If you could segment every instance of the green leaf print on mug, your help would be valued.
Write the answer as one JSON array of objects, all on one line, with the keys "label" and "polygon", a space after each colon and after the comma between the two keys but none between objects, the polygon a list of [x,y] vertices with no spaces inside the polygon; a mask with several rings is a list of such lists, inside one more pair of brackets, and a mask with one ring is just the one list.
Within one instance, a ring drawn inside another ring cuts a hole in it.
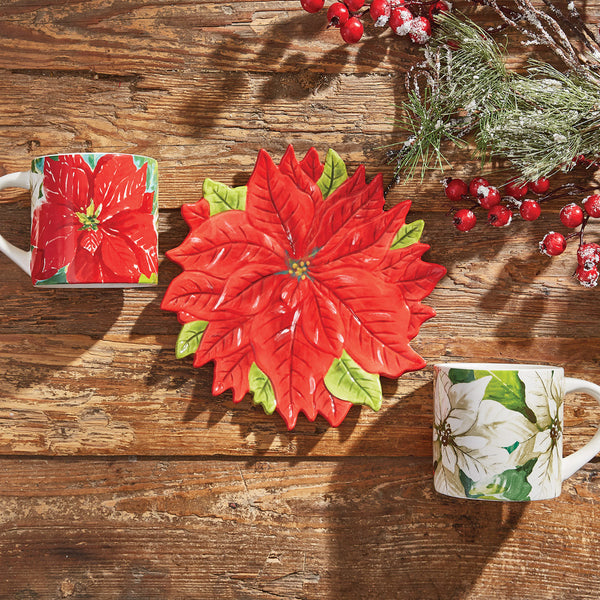
[{"label": "green leaf print on mug", "polygon": [[490,480],[486,482],[475,482],[468,478],[467,475],[460,471],[460,479],[465,491],[466,496],[470,498],[496,500],[521,501],[529,501],[532,487],[527,478],[531,475],[538,458],[532,458],[524,464],[515,468],[509,469],[495,476]]}]

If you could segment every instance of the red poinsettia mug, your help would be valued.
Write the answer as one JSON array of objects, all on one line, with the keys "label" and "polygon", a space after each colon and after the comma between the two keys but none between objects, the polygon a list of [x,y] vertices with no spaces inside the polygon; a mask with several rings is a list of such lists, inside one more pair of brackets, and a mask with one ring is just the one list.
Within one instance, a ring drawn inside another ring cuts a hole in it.
[{"label": "red poinsettia mug", "polygon": [[158,172],[156,160],[144,156],[110,153],[73,153],[39,157],[33,160],[30,171],[0,176],[0,188],[19,187],[31,190],[32,203],[31,244],[29,252],[19,249],[0,236],[0,250],[30,275],[35,286],[60,287],[133,287],[155,285],[158,280]]}]

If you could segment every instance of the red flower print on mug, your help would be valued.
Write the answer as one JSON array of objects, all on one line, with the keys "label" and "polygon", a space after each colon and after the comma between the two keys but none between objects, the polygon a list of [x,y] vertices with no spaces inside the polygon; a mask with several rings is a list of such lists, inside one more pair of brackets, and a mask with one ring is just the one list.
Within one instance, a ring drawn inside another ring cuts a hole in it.
[{"label": "red flower print on mug", "polygon": [[115,154],[93,155],[72,154],[43,158],[43,199],[34,209],[32,231],[32,277],[34,281],[42,281],[54,277],[63,269],[67,284],[117,283],[136,283],[156,277],[158,265],[154,191],[147,191],[148,161],[137,166],[133,156]]}]

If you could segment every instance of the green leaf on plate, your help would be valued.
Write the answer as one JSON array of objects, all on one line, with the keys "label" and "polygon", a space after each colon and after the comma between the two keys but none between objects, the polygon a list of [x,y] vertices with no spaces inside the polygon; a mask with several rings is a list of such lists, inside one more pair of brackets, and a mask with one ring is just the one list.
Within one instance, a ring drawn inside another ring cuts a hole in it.
[{"label": "green leaf on plate", "polygon": [[203,184],[203,193],[204,199],[210,204],[210,216],[230,210],[245,210],[247,186],[243,186],[232,188],[226,185],[207,178]]},{"label": "green leaf on plate", "polygon": [[418,220],[404,225],[397,233],[392,243],[391,248],[393,250],[407,247],[419,241],[423,231],[425,224],[423,220]]},{"label": "green leaf on plate", "polygon": [[158,283],[158,275],[157,273],[153,273],[148,277],[141,273],[138,283],[143,284],[141,283],[150,284],[154,284]]},{"label": "green leaf on plate", "polygon": [[378,375],[369,373],[362,369],[344,350],[341,357],[334,360],[324,379],[325,384],[330,393],[340,399],[361,405],[367,405],[375,411],[380,409],[382,402],[382,392],[380,379]]},{"label": "green leaf on plate", "polygon": [[175,349],[176,358],[182,358],[194,353],[198,348],[205,330],[208,324],[206,321],[197,320],[199,321],[192,321],[184,324],[180,331],[176,344]]},{"label": "green leaf on plate", "polygon": [[66,276],[67,266],[65,266],[58,270],[56,274],[51,277],[47,279],[36,282],[36,286],[68,284]]},{"label": "green leaf on plate", "polygon": [[484,399],[497,401],[510,410],[518,412],[525,416],[530,422],[536,423],[537,419],[535,414],[526,403],[525,385],[519,377],[517,371],[499,371],[477,370],[474,373],[476,379],[492,375],[492,378],[488,384],[485,391]]},{"label": "green leaf on plate", "polygon": [[249,388],[253,395],[253,400],[254,404],[262,406],[266,414],[271,414],[275,411],[276,405],[276,400],[273,388],[271,382],[266,374],[254,363],[253,363],[249,371]]},{"label": "green leaf on plate", "polygon": [[317,184],[321,191],[324,199],[328,197],[332,193],[348,178],[348,176],[345,164],[339,155],[334,150],[329,149],[325,160],[323,173],[317,182]]}]

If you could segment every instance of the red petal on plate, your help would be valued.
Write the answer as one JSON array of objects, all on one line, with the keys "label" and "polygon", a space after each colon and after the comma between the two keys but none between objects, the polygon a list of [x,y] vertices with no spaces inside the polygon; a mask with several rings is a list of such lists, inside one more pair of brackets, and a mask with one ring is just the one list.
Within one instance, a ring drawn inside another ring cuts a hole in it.
[{"label": "red petal on plate", "polygon": [[293,257],[301,257],[304,251],[304,242],[314,214],[314,208],[313,199],[306,193],[298,189],[290,177],[283,175],[266,152],[261,150],[254,170],[248,182],[247,188],[246,211],[249,220],[258,230],[262,231],[276,239],[289,253]]},{"label": "red petal on plate", "polygon": [[270,263],[275,260],[279,260],[283,270],[285,263],[285,252],[273,239],[250,224],[244,211],[228,211],[213,216],[191,232],[180,246],[167,252],[167,256],[185,269],[191,271],[205,271],[215,277],[226,278],[234,274],[241,265],[252,263]]},{"label": "red petal on plate", "polygon": [[394,285],[383,281],[364,269],[348,267],[320,274],[318,281],[326,294],[336,302],[344,325],[345,349],[362,368],[371,373],[378,373],[392,377],[398,377],[405,372],[423,367],[426,362],[408,346],[408,333],[410,318],[410,312]]},{"label": "red petal on plate", "polygon": [[274,296],[279,297],[283,284],[289,280],[289,274],[281,274],[281,264],[254,263],[240,268],[227,280],[220,298],[215,308],[221,310],[242,315],[254,315],[268,308]]},{"label": "red petal on plate", "polygon": [[341,356],[344,342],[343,331],[343,324],[340,316],[333,301],[322,294],[311,282],[308,286],[303,305],[304,317],[300,322],[305,338],[316,348],[335,357]]},{"label": "red petal on plate", "polygon": [[302,170],[316,183],[322,175],[325,166],[320,162],[318,153],[314,147],[311,147],[299,164]]},{"label": "red petal on plate", "polygon": [[252,325],[251,337],[258,367],[270,378],[277,401],[277,409],[290,430],[294,427],[299,413],[303,411],[309,420],[315,420],[317,412],[313,397],[318,381],[322,379],[328,370],[334,356],[318,349],[305,338],[303,320],[312,318],[301,306],[292,311],[283,305],[279,305],[264,315],[262,320],[255,319]]},{"label": "red petal on plate", "polygon": [[195,354],[194,363],[195,367],[201,366],[210,361],[233,355],[251,352],[250,341],[248,334],[250,327],[249,321],[242,318],[232,319],[214,320],[209,322],[205,330],[198,348]]},{"label": "red petal on plate", "polygon": [[224,281],[204,273],[196,272],[183,272],[173,279],[164,296],[161,305],[162,309],[177,312],[183,311],[194,318],[183,321],[213,319],[215,315],[214,309],[221,296],[224,285]]},{"label": "red petal on plate", "polygon": [[339,399],[332,395],[321,380],[317,385],[314,396],[315,405],[319,413],[334,427],[338,427],[343,421],[353,404],[350,402]]},{"label": "red petal on plate", "polygon": [[406,215],[410,208],[410,201],[406,201],[368,220],[355,224],[353,220],[346,223],[316,255],[313,261],[315,266],[330,268],[336,268],[341,261],[345,265],[353,265],[372,268],[378,265],[386,255],[397,231],[404,225]]},{"label": "red petal on plate", "polygon": [[254,361],[254,356],[251,347],[249,346],[229,355],[214,359],[214,367],[213,386],[212,391],[214,395],[218,395],[227,389],[233,389],[233,402],[236,403],[240,402],[249,390],[249,371],[251,366]]},{"label": "red petal on plate", "polygon": [[193,229],[199,226],[210,217],[210,207],[207,201],[203,198],[194,204],[188,204],[181,207],[182,216],[191,229]]},{"label": "red petal on plate", "polygon": [[311,236],[311,246],[316,247],[322,247],[345,225],[349,223],[358,223],[364,220],[375,217],[381,214],[384,203],[382,178],[379,174],[367,186],[364,179],[364,167],[360,166],[352,177],[344,182],[321,206],[321,213],[316,215],[315,219],[316,233]]},{"label": "red petal on plate", "polygon": [[280,171],[291,178],[299,189],[309,194],[315,204],[319,204],[323,202],[322,192],[315,181],[309,177],[301,167],[297,160],[292,146],[290,145],[283,156],[279,166]]},{"label": "red petal on plate", "polygon": [[414,338],[418,333],[421,326],[424,322],[436,315],[436,313],[434,309],[426,305],[421,304],[420,302],[410,304],[411,314],[407,335],[409,340]]},{"label": "red petal on plate", "polygon": [[440,265],[419,260],[429,248],[428,244],[416,243],[404,248],[390,251],[378,268],[387,280],[400,286],[405,300],[412,302],[420,301],[431,293],[440,279],[445,275],[446,269]]}]

